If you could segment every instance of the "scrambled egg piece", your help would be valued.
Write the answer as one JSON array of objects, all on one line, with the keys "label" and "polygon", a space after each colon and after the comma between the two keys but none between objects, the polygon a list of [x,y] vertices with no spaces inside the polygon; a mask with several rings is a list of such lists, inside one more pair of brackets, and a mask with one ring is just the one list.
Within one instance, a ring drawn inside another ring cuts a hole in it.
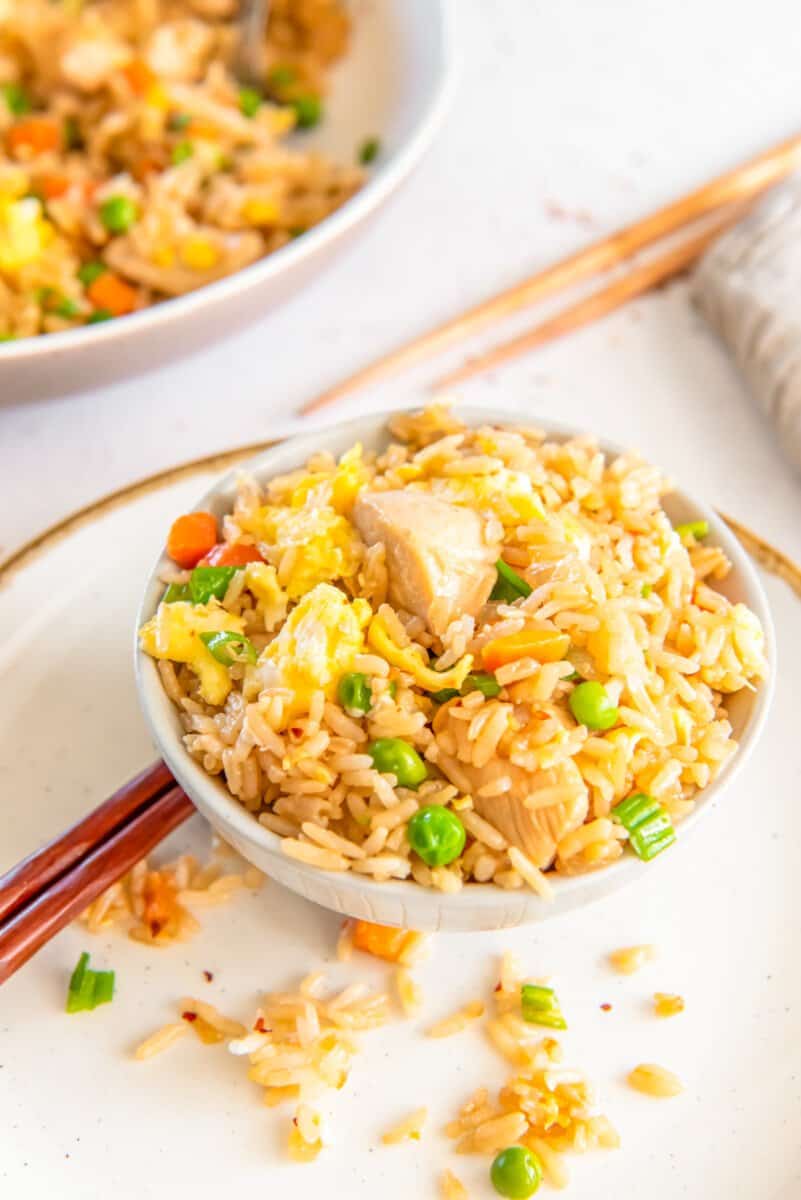
[{"label": "scrambled egg piece", "polygon": [[268,505],[237,517],[238,523],[243,530],[255,536],[257,540],[278,551],[298,549],[297,560],[286,582],[286,589],[291,600],[302,597],[318,584],[353,576],[358,568],[361,546],[357,535],[347,520],[330,507],[316,507],[294,508]]},{"label": "scrambled egg piece", "polygon": [[228,612],[220,606],[193,605],[187,602],[176,602],[169,604],[160,604],[155,616],[142,627],[139,634],[142,649],[152,657],[188,664],[199,679],[201,696],[211,705],[222,705],[232,688],[228,669],[215,659],[200,639],[200,633],[219,631],[244,632],[244,623],[242,619]]},{"label": "scrambled egg piece", "polygon": [[300,600],[273,641],[266,647],[252,673],[258,676],[262,686],[286,688],[293,695],[285,711],[286,721],[307,712],[314,693],[322,689],[328,698],[333,698],[340,677],[351,669],[354,657],[364,650],[364,629],[372,615],[368,602],[360,599],[350,600],[338,589],[327,583],[319,583]]},{"label": "scrambled egg piece", "polygon": [[311,473],[304,477],[293,489],[290,500],[293,507],[302,507],[308,504],[311,494],[318,504],[328,505],[341,515],[348,515],[352,508],[357,494],[368,481],[368,473],[362,458],[362,446],[358,443],[343,455],[337,467],[332,471],[324,471]]},{"label": "scrambled egg piece", "polygon": [[457,504],[465,504],[491,512],[507,527],[523,524],[542,519],[545,515],[544,508],[535,493],[530,477],[522,471],[503,468],[489,475],[478,475],[431,478],[423,487],[444,499]]},{"label": "scrambled egg piece", "polygon": [[0,196],[0,269],[10,272],[16,271],[37,260],[53,237],[53,227],[44,217],[41,203],[38,199],[28,196],[18,199]]},{"label": "scrambled egg piece", "polygon": [[419,653],[410,648],[401,648],[392,640],[381,617],[377,616],[372,619],[368,633],[368,641],[371,647],[388,662],[411,675],[419,686],[425,690],[433,692],[449,688],[460,689],[473,664],[473,656],[466,655],[446,671],[435,671],[428,667]]},{"label": "scrambled egg piece", "polygon": [[262,618],[267,632],[272,632],[285,618],[288,605],[288,596],[278,583],[276,570],[273,566],[258,562],[252,562],[245,567],[245,586],[252,594],[256,600],[256,607]]}]

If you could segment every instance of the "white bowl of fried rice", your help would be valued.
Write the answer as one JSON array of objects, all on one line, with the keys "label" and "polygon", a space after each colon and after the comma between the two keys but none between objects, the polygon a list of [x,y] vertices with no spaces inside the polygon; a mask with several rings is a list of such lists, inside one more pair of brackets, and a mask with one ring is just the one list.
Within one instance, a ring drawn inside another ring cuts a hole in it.
[{"label": "white bowl of fried rice", "polygon": [[669,856],[746,761],[766,717],[772,687],[773,631],[764,592],[744,549],[713,510],[671,485],[637,455],[550,421],[528,428],[517,414],[474,408],[373,415],[281,443],[225,477],[176,523],[147,584],[137,623],[136,671],[141,704],[156,744],[177,779],[220,835],[273,879],[326,908],[370,922],[422,930],[493,929],[546,919],[582,906],[653,870]]},{"label": "white bowl of fried rice", "polygon": [[358,233],[403,182],[428,149],[444,115],[451,90],[451,57],[442,0],[273,0],[265,46],[265,82],[258,90],[241,85],[235,70],[237,0],[94,0],[78,5],[29,0],[2,13],[0,34],[0,394],[9,402],[101,385],[193,351],[261,316],[294,293]]}]

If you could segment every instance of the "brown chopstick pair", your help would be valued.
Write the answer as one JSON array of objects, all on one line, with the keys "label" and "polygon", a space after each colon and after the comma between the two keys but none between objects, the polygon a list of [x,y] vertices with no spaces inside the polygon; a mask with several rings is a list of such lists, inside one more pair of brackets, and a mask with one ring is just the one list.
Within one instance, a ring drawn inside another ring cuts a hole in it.
[{"label": "brown chopstick pair", "polygon": [[[801,165],[801,135],[796,135],[640,220],[590,245],[389,352],[316,396],[300,410],[305,414],[320,409],[369,384],[375,384],[415,364],[439,354],[476,333],[552,295],[627,263],[634,255],[673,235],[687,233],[690,237],[616,279],[548,320],[468,361],[434,382],[435,391],[469,379],[603,316],[637,296],[686,271],[720,233],[741,217],[748,203]],[[706,227],[695,229],[703,221]]]},{"label": "brown chopstick pair", "polygon": [[79,915],[100,893],[121,877],[195,810],[164,764],[159,761],[128,782],[93,812],[0,877],[0,985],[5,981],[64,926]]}]

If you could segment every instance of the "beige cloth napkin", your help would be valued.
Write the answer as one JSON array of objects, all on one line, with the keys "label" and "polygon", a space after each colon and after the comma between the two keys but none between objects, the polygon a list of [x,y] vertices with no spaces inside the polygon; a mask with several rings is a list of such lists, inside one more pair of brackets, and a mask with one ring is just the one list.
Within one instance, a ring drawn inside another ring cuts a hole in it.
[{"label": "beige cloth napkin", "polygon": [[777,429],[784,452],[801,471],[801,176],[796,176],[770,192],[752,213],[714,243],[697,268],[692,285],[693,296],[701,312],[730,349],[753,394]]}]

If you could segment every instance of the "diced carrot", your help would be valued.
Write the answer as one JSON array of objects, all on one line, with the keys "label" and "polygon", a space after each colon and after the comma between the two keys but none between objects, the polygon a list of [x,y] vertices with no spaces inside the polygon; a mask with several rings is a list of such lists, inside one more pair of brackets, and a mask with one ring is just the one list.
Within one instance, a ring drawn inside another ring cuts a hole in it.
[{"label": "diced carrot", "polygon": [[170,557],[182,567],[187,569],[195,567],[198,563],[213,547],[217,541],[217,523],[213,515],[207,512],[193,512],[181,516],[174,522],[170,530],[167,543],[167,551]]},{"label": "diced carrot", "polygon": [[65,176],[59,175],[50,175],[44,177],[39,183],[39,189],[43,197],[47,200],[51,200],[56,199],[64,195],[69,189],[71,185],[70,179]]},{"label": "diced carrot", "polygon": [[544,628],[529,628],[513,634],[495,639],[485,645],[482,652],[483,664],[491,672],[506,664],[528,657],[540,662],[556,662],[564,658],[570,644],[569,636],[554,629]]},{"label": "diced carrot", "polygon": [[416,935],[407,930],[374,924],[358,919],[354,924],[353,933],[353,945],[360,950],[391,962],[397,962],[402,954],[409,940]]},{"label": "diced carrot", "polygon": [[150,155],[137,160],[132,169],[132,174],[137,181],[142,182],[146,179],[148,175],[162,171],[166,165],[165,160],[154,155]]},{"label": "diced carrot", "polygon": [[19,119],[7,132],[7,147],[10,152],[17,153],[22,150],[28,150],[35,154],[56,150],[61,146],[62,134],[60,126],[53,120],[47,117],[34,115]]},{"label": "diced carrot", "polygon": [[147,63],[140,59],[133,59],[122,68],[122,73],[135,95],[143,96],[153,84],[157,83],[157,77]]},{"label": "diced carrot", "polygon": [[96,309],[106,310],[116,317],[130,313],[136,308],[138,297],[136,290],[118,276],[109,271],[105,271],[94,280],[87,289],[87,294]]},{"label": "diced carrot", "polygon": [[255,545],[243,543],[217,543],[198,565],[207,566],[243,566],[251,562],[260,562],[264,560]]}]

